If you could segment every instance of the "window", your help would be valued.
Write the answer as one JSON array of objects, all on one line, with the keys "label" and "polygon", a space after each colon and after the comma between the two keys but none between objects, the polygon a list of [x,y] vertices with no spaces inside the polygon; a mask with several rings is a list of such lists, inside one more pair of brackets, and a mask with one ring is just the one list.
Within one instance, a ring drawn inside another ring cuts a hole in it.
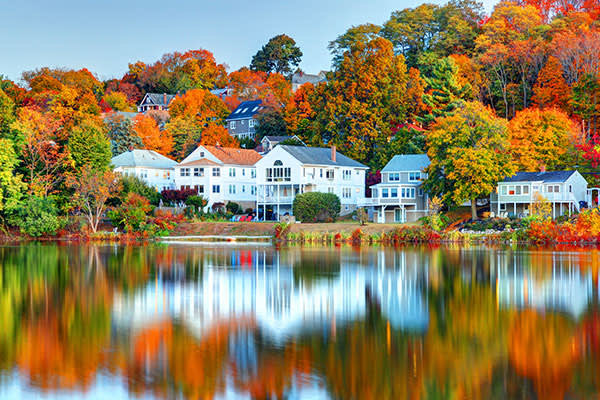
[{"label": "window", "polygon": [[248,109],[248,107],[245,107],[242,111],[242,113],[246,113]]},{"label": "window", "polygon": [[421,172],[409,172],[409,181],[417,181],[421,179]]},{"label": "window", "polygon": [[251,178],[256,178],[256,171],[255,169],[251,169]]},{"label": "window", "polygon": [[504,186],[500,186],[500,194],[503,195],[507,195],[507,186],[503,185]]},{"label": "window", "polygon": [[230,129],[235,130],[236,126],[236,121],[231,121],[230,124]]},{"label": "window", "polygon": [[568,191],[571,192],[573,192],[572,187],[572,185],[569,185],[568,187]]},{"label": "window", "polygon": [[203,177],[204,175],[204,168],[194,168],[193,173],[194,176],[197,177]]},{"label": "window", "polygon": [[388,181],[392,182],[401,180],[400,179],[400,174],[398,173],[389,173],[388,176]]},{"label": "window", "polygon": [[195,185],[194,187],[197,192],[197,193],[201,194],[204,193],[204,186],[202,185]]},{"label": "window", "polygon": [[401,191],[401,197],[404,198],[415,198],[415,188],[402,188]]},{"label": "window", "polygon": [[242,193],[245,193],[245,189],[246,185],[244,185],[240,186],[242,187]]},{"label": "window", "polygon": [[238,108],[234,113],[234,114],[238,114],[241,110],[241,108]]},{"label": "window", "polygon": [[266,168],[266,176],[267,182],[280,182],[287,181],[287,182],[291,181],[291,168],[287,167],[275,167],[271,168]]},{"label": "window", "polygon": [[521,186],[515,186],[515,195],[521,195]]},{"label": "window", "polygon": [[306,168],[304,168],[302,169],[303,173],[303,177],[306,177]]},{"label": "window", "polygon": [[390,191],[391,196],[389,197],[396,198],[398,197],[398,189],[396,188],[392,188]]},{"label": "window", "polygon": [[347,199],[351,198],[352,194],[352,192],[351,188],[343,188],[342,191],[342,197]]},{"label": "window", "polygon": [[334,170],[332,169],[328,169],[326,172],[326,178],[330,180],[333,180],[334,178]]},{"label": "window", "polygon": [[200,153],[200,158],[204,158],[205,156],[205,154],[202,150]]},{"label": "window", "polygon": [[220,193],[220,185],[213,185],[212,188],[212,192],[215,193]]},{"label": "window", "polygon": [[170,177],[170,172],[163,172],[163,179],[169,179]]},{"label": "window", "polygon": [[500,203],[499,208],[500,211],[506,211],[506,204],[504,203]]},{"label": "window", "polygon": [[229,177],[235,177],[236,175],[236,173],[235,168],[229,168]]},{"label": "window", "polygon": [[251,195],[255,195],[256,193],[256,187],[254,186],[249,187],[251,188]]},{"label": "window", "polygon": [[180,190],[190,190],[190,186],[188,185],[181,185]]},{"label": "window", "polygon": [[389,190],[387,188],[383,188],[385,189],[382,189],[382,196],[380,197],[384,198],[388,198],[389,196]]},{"label": "window", "polygon": [[547,188],[547,192],[550,193],[559,193],[560,191],[560,186],[556,185],[548,185]]},{"label": "window", "polygon": [[249,122],[249,127],[252,128],[255,126],[255,121],[254,119],[250,119]]},{"label": "window", "polygon": [[141,170],[141,177],[143,178],[147,178],[148,175],[147,170]]},{"label": "window", "polygon": [[242,176],[245,176],[245,168],[243,168],[241,169],[242,173]]},{"label": "window", "polygon": [[351,180],[351,170],[343,170],[342,173],[343,180]]},{"label": "window", "polygon": [[323,176],[323,169],[320,169],[320,178],[324,177]]},{"label": "window", "polygon": [[419,188],[421,189],[418,189],[418,196],[421,197],[423,196],[423,189]]},{"label": "window", "polygon": [[232,184],[230,184],[229,187],[229,194],[236,194],[236,186]]},{"label": "window", "polygon": [[212,176],[215,177],[220,177],[220,168],[213,168],[212,172]]},{"label": "window", "polygon": [[188,168],[181,168],[180,171],[180,176],[185,177],[190,176],[190,169]]},{"label": "window", "polygon": [[378,197],[377,192],[378,194],[377,189],[372,189],[372,196],[373,198],[377,198]]},{"label": "window", "polygon": [[525,185],[523,186],[522,187],[522,193],[525,194],[529,194],[529,186]]},{"label": "window", "polygon": [[252,112],[256,112],[258,110],[258,106],[255,106],[252,111]]},{"label": "window", "polygon": [[328,192],[329,193],[334,193],[334,189],[333,187],[329,187],[327,188]]}]

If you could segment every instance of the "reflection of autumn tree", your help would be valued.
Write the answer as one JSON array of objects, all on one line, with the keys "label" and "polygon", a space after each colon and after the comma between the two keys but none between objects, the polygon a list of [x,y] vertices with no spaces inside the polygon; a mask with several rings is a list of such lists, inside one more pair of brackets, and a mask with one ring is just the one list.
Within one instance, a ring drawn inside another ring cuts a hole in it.
[{"label": "reflection of autumn tree", "polygon": [[524,311],[515,316],[511,322],[509,337],[509,352],[511,363],[518,373],[532,379],[539,399],[563,399],[567,390],[571,384],[573,369],[581,356],[580,342],[575,332],[575,327],[566,317],[556,314],[550,314],[542,315],[533,311]]}]

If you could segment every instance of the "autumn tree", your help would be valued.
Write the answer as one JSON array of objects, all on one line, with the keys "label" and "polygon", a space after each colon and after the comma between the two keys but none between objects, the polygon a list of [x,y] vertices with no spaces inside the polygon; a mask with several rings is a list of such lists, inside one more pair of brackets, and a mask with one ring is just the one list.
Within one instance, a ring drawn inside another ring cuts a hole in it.
[{"label": "autumn tree", "polygon": [[133,130],[137,136],[141,139],[143,144],[146,149],[156,151],[164,155],[168,155],[172,151],[173,145],[173,140],[168,131],[161,131],[155,119],[150,116],[143,114],[138,114],[134,119]]},{"label": "autumn tree", "polygon": [[594,136],[598,133],[598,120],[600,116],[600,80],[598,75],[586,74],[572,87],[572,96],[570,104],[574,114],[581,118],[586,138],[590,138]]},{"label": "autumn tree", "polygon": [[106,203],[108,199],[118,193],[120,184],[115,174],[109,170],[99,170],[90,165],[86,165],[81,171],[80,175],[71,176],[67,182],[69,187],[73,189],[74,193],[71,204],[84,215],[92,232],[96,233],[100,222],[106,209]]},{"label": "autumn tree", "polygon": [[111,91],[113,92],[108,93],[103,96],[103,99],[107,104],[113,111],[120,111],[129,112],[134,111],[134,107],[128,100],[127,96],[123,93],[115,91]]},{"label": "autumn tree", "polygon": [[297,89],[294,94],[293,98],[283,111],[283,115],[288,132],[293,135],[297,135],[304,140],[308,140],[312,137],[311,128],[311,122],[314,117],[314,111],[312,107],[312,97],[315,93],[315,87],[310,83],[305,83]]},{"label": "autumn tree", "polygon": [[285,34],[281,34],[270,39],[267,44],[262,47],[253,57],[250,66],[251,70],[267,72],[267,73],[274,72],[285,75],[291,74],[293,68],[297,67],[301,61],[302,53],[294,40]]},{"label": "autumn tree", "polygon": [[112,155],[115,156],[134,149],[139,149],[143,148],[143,143],[141,139],[133,130],[131,119],[128,119],[121,115],[113,114],[106,117],[105,122],[108,137],[110,141]]},{"label": "autumn tree", "polygon": [[230,135],[225,127],[220,125],[216,125],[212,124],[214,125],[210,125],[203,130],[200,142],[201,145],[219,145],[222,147],[229,147],[238,148],[240,143],[235,138]]},{"label": "autumn tree", "polygon": [[357,42],[367,43],[379,36],[381,30],[381,26],[369,23],[353,26],[343,34],[339,36],[334,40],[329,42],[328,47],[327,47],[333,58],[332,64],[335,68],[343,61],[345,53],[350,50],[352,46],[356,45]]},{"label": "autumn tree", "polygon": [[408,107],[407,90],[407,70],[403,56],[394,55],[391,43],[383,38],[377,38],[368,43],[358,43],[345,55],[344,60],[325,85],[320,83],[314,96],[313,108],[315,112],[315,119],[313,124],[314,135],[308,143],[319,144],[327,142],[336,145],[340,150],[351,158],[373,164],[378,149],[386,144],[392,133],[392,127],[405,121]]},{"label": "autumn tree", "polygon": [[9,137],[10,127],[15,119],[15,105],[11,98],[0,88],[0,138],[4,138]]},{"label": "autumn tree", "polygon": [[428,175],[425,186],[429,193],[439,196],[448,204],[461,204],[467,201],[471,202],[472,219],[477,219],[476,200],[488,196],[502,179],[513,174],[514,170],[511,160],[507,141],[507,130],[505,121],[495,116],[493,111],[478,102],[466,102],[452,115],[438,119],[427,134],[428,155],[432,163],[427,169]]},{"label": "autumn tree", "polygon": [[279,111],[272,109],[266,109],[259,113],[256,119],[258,124],[255,129],[257,141],[262,139],[265,136],[286,136],[288,133],[287,125],[283,116]]},{"label": "autumn tree", "polygon": [[76,170],[80,171],[85,168],[91,168],[97,171],[102,172],[108,169],[112,155],[110,142],[105,132],[104,126],[96,124],[94,121],[85,121],[73,129],[68,142],[68,148]]},{"label": "autumn tree", "polygon": [[564,78],[562,67],[557,57],[551,56],[539,73],[535,84],[533,88],[533,92],[532,103],[541,108],[555,107],[567,111],[570,94],[570,89]]},{"label": "autumn tree", "polygon": [[245,67],[229,74],[229,83],[228,87],[232,93],[223,99],[232,112],[242,101],[254,100],[261,99],[264,106],[279,108],[288,104],[292,96],[291,84],[283,75],[275,73],[268,74],[262,71],[253,71]]},{"label": "autumn tree", "polygon": [[541,110],[537,108],[529,108],[519,112],[508,124],[508,135],[511,153],[517,169],[521,171],[538,171],[543,169],[554,170],[562,170],[570,167],[576,143],[576,128],[572,122],[566,114],[556,109]]},{"label": "autumn tree", "polygon": [[57,138],[60,125],[49,115],[30,108],[22,108],[19,112],[17,119],[11,126],[15,133],[16,143],[20,151],[26,173],[24,177],[29,187],[30,194],[44,197],[54,192],[64,180],[63,171],[70,157],[67,150],[57,142]]},{"label": "autumn tree", "polygon": [[175,118],[172,118],[165,127],[165,129],[173,139],[173,149],[170,155],[177,160],[181,160],[191,153],[199,144],[202,136],[203,126],[199,124],[195,118],[183,117],[179,117]]}]

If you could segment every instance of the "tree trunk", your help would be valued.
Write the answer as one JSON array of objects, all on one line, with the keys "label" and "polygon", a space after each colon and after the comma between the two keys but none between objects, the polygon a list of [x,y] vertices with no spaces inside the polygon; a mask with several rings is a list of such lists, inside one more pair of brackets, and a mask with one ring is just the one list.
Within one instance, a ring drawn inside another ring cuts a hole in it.
[{"label": "tree trunk", "polygon": [[477,214],[477,210],[476,199],[472,199],[471,202],[471,208],[472,220],[476,220],[478,219]]}]

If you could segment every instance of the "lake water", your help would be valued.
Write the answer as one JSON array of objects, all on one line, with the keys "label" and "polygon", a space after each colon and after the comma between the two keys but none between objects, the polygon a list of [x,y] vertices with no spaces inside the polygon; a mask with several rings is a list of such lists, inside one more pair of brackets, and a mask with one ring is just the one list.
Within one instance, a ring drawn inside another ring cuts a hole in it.
[{"label": "lake water", "polygon": [[600,325],[598,273],[600,256],[597,250],[556,251],[450,247],[385,249],[369,247],[277,248],[265,245],[228,246],[180,244],[127,247],[112,245],[88,246],[35,244],[0,248],[0,399],[123,399],[127,398],[254,399],[596,399],[600,391]]}]

